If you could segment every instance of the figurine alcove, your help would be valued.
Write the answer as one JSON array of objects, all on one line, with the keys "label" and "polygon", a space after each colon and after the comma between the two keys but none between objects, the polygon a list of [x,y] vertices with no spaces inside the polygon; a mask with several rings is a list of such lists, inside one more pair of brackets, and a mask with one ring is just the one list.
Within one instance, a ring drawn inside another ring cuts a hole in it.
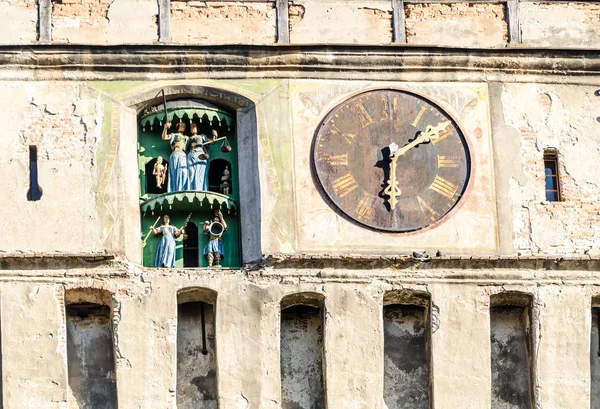
[{"label": "figurine alcove", "polygon": [[[186,191],[167,192],[168,172],[162,188],[156,187],[156,177],[153,173],[154,166],[159,156],[163,157],[163,164],[170,166],[171,147],[169,141],[161,138],[165,120],[165,108],[162,104],[148,108],[139,116],[138,137],[138,157],[140,188],[140,199],[142,238],[147,236],[150,226],[160,227],[163,215],[170,215],[170,225],[181,228],[189,215],[189,220],[185,239],[181,236],[176,239],[175,267],[206,267],[208,263],[203,251],[209,237],[203,231],[204,221],[212,221],[216,210],[221,210],[228,229],[222,235],[224,255],[221,265],[225,267],[241,267],[240,234],[240,222],[238,211],[239,192],[237,187],[238,161],[235,114],[202,100],[194,99],[167,100],[166,107],[167,120],[172,122],[167,134],[177,133],[177,123],[182,122],[186,124],[185,135],[189,136],[191,123],[197,124],[199,135],[203,134],[210,138],[213,130],[217,131],[219,138],[226,137],[212,145],[206,145],[209,154],[208,175],[209,186],[207,191]],[[143,244],[143,266],[153,267],[160,238],[151,234]],[[220,182],[226,165],[230,173],[230,187],[227,195],[221,193]]]}]

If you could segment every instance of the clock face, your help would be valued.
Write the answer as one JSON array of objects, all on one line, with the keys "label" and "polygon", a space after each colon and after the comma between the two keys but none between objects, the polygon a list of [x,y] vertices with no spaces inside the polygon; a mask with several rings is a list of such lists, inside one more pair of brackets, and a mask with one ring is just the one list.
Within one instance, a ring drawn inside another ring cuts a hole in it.
[{"label": "clock face", "polygon": [[467,142],[458,124],[437,105],[423,97],[409,92],[393,90],[377,90],[363,93],[350,98],[333,109],[322,122],[313,141],[312,160],[314,174],[324,193],[339,210],[356,222],[373,229],[394,232],[408,232],[422,229],[437,223],[457,205],[466,189],[470,174],[470,154]]}]

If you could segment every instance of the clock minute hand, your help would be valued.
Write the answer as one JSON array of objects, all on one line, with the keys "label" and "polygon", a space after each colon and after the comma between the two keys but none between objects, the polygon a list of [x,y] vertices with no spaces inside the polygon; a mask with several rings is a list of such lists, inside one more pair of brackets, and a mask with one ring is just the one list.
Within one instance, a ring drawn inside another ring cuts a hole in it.
[{"label": "clock minute hand", "polygon": [[451,123],[451,121],[448,121],[439,123],[435,126],[428,125],[425,130],[425,131],[420,133],[418,137],[414,140],[401,148],[395,153],[396,157],[404,155],[407,151],[419,144],[427,142],[432,142],[439,138],[440,138],[440,133],[448,127]]}]

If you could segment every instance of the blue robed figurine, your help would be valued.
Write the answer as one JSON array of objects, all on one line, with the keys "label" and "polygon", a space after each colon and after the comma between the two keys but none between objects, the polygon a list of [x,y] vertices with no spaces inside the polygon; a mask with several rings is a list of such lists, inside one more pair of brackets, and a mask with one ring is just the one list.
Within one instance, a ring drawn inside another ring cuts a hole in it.
[{"label": "blue robed figurine", "polygon": [[188,168],[187,156],[185,152],[187,146],[188,138],[184,133],[187,125],[183,122],[179,122],[177,125],[177,133],[167,135],[168,129],[171,125],[171,122],[165,123],[161,138],[164,140],[169,140],[170,142],[172,152],[169,159],[168,175],[169,175],[167,191],[170,192],[184,191],[189,189]]},{"label": "blue robed figurine", "polygon": [[189,152],[187,158],[189,182],[189,190],[200,191],[208,191],[208,177],[209,159],[208,146],[215,143],[214,140],[217,136],[217,133],[214,129],[212,132],[213,138],[209,139],[205,134],[197,135],[198,129],[197,124],[193,123],[191,125],[191,135],[189,141]]},{"label": "blue robed figurine", "polygon": [[159,236],[162,235],[162,237],[157,250],[155,265],[158,268],[164,267],[167,268],[173,268],[175,263],[176,243],[175,239],[179,237],[180,235],[185,233],[184,229],[178,229],[174,226],[170,225],[170,217],[166,214],[163,219],[163,224],[158,228],[150,227],[150,229],[155,236]]},{"label": "blue robed figurine", "polygon": [[203,229],[203,233],[209,236],[209,241],[205,247],[203,252],[208,260],[208,267],[212,267],[214,262],[215,266],[219,266],[224,256],[224,250],[221,236],[227,230],[227,225],[220,210],[217,210],[212,222],[208,221],[205,221]]}]

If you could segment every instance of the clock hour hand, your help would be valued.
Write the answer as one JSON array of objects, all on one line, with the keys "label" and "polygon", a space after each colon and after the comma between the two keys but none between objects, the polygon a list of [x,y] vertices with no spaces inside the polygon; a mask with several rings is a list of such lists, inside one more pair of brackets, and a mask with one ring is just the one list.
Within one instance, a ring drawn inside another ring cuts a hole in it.
[{"label": "clock hour hand", "polygon": [[387,185],[382,194],[389,196],[388,201],[390,205],[390,210],[394,209],[398,201],[397,198],[401,195],[401,191],[399,187],[399,183],[397,179],[397,161],[400,155],[397,155],[398,149],[398,145],[394,143],[389,145],[391,162],[390,163],[390,175],[388,180]]}]

